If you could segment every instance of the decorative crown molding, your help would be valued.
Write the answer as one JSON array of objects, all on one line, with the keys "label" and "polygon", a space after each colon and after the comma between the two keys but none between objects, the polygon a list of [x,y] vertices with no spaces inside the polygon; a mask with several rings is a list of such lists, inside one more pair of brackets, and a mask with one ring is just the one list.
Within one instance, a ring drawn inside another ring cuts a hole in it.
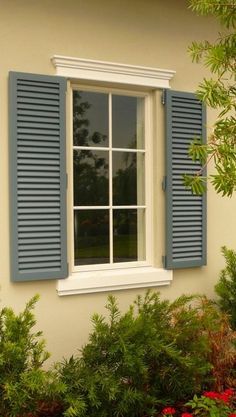
[{"label": "decorative crown molding", "polygon": [[175,71],[163,69],[130,65],[117,63],[70,57],[54,55],[51,60],[56,69],[56,74],[62,76],[68,77],[68,78],[85,80],[118,83],[151,88],[170,88],[169,82],[175,74]]}]

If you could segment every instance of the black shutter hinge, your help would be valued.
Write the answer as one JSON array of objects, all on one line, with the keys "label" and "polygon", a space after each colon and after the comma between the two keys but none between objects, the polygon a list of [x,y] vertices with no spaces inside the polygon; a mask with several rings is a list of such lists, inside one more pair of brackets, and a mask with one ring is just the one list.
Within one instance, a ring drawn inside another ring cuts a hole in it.
[{"label": "black shutter hinge", "polygon": [[162,94],[161,101],[164,106],[166,102],[166,91],[164,88],[162,91]]},{"label": "black shutter hinge", "polygon": [[166,270],[167,262],[167,257],[166,256],[162,256],[162,260],[163,266]]},{"label": "black shutter hinge", "polygon": [[166,191],[167,185],[167,176],[164,176],[162,182],[162,190],[165,191]]}]

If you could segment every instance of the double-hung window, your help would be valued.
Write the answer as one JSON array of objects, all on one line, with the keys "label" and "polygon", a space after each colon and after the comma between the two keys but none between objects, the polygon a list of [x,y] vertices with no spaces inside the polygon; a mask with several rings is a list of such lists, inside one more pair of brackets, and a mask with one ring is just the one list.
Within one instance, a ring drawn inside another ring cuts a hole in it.
[{"label": "double-hung window", "polygon": [[[116,289],[165,285],[172,280],[172,269],[201,266],[206,264],[206,245],[205,196],[194,196],[183,186],[183,174],[198,172],[201,167],[200,163],[189,161],[188,148],[193,138],[205,136],[205,109],[194,94],[170,90],[169,81],[173,75],[173,71],[155,69],[61,57],[55,57],[59,72],[57,76],[51,76],[12,72],[9,78],[9,149],[11,209],[10,218],[11,241],[10,256],[12,281],[58,279],[58,293],[62,295]],[[153,168],[159,154],[158,178]],[[156,91],[165,88],[162,100]],[[160,133],[159,126],[165,127],[165,132]]]},{"label": "double-hung window", "polygon": [[148,252],[147,242],[151,240],[149,220],[151,216],[150,198],[152,179],[150,175],[150,165],[147,161],[149,154],[148,128],[147,118],[148,96],[144,94],[138,94],[116,90],[96,90],[74,87],[72,96],[73,104],[73,212],[74,235],[73,256],[74,271],[101,269],[108,269],[146,265],[151,256]]}]

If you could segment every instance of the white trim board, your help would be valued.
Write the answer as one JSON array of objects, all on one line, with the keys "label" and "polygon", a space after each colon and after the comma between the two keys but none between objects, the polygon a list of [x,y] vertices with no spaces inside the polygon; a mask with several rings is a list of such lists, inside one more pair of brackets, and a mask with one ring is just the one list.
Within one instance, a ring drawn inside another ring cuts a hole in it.
[{"label": "white trim board", "polygon": [[58,280],[57,289],[58,295],[61,296],[98,292],[122,290],[136,288],[156,287],[170,285],[173,278],[173,270],[165,270],[161,268],[147,267],[139,267],[137,268],[117,269],[115,270],[82,272],[74,273],[66,279]]},{"label": "white trim board", "polygon": [[73,79],[107,82],[137,86],[141,86],[149,88],[170,88],[169,82],[173,78],[175,71],[171,70],[148,67],[129,65],[125,64],[94,60],[55,55],[51,59],[56,69],[56,75],[63,76]]}]

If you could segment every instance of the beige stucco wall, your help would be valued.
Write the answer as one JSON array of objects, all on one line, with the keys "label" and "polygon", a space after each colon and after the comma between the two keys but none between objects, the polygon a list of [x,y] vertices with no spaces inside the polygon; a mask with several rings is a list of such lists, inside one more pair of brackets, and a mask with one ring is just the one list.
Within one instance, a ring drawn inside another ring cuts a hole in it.
[{"label": "beige stucco wall", "polygon": [[[53,360],[69,355],[86,342],[90,326],[90,317],[93,312],[103,312],[107,294],[103,293],[59,297],[56,292],[56,282],[10,283],[9,260],[9,215],[8,150],[8,115],[7,80],[9,70],[48,74],[55,74],[55,70],[49,59],[55,54],[176,70],[176,74],[171,83],[171,88],[188,91],[194,91],[199,81],[206,74],[200,65],[192,64],[186,50],[192,39],[213,39],[216,33],[215,23],[211,19],[197,18],[187,8],[187,2],[182,0],[24,0],[0,0],[0,185],[1,189],[0,206],[0,293],[1,305],[11,305],[18,311],[23,308],[25,301],[37,292],[42,296],[36,310],[38,327],[42,329],[47,340],[48,349],[53,353]],[[185,292],[203,292],[212,297],[214,284],[224,263],[220,253],[220,248],[223,244],[236,249],[236,220],[235,216],[236,198],[222,200],[209,186],[208,201],[208,267],[182,270],[174,272],[174,280],[170,287],[160,288],[162,295],[171,299]],[[163,109],[159,106],[157,110],[157,120],[158,142],[155,149],[157,161],[155,184],[156,205],[162,212],[164,203],[160,180],[164,172],[163,160],[164,150]],[[136,294],[145,290],[116,291],[122,310],[133,300]],[[156,219],[157,228],[163,236],[163,223]],[[208,123],[210,127],[213,115],[209,112]],[[162,246],[158,238],[157,245]]]}]

